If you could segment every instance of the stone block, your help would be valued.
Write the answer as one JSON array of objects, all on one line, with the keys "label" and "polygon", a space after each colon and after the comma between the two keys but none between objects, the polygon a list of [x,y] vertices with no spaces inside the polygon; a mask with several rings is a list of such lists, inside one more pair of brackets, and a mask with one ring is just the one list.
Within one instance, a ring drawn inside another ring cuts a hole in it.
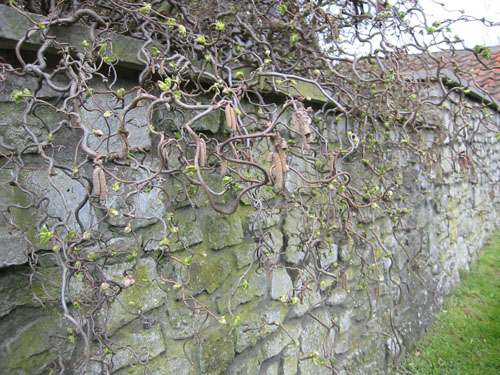
[{"label": "stone block", "polygon": [[[263,303],[257,300],[245,304],[241,305],[234,311],[235,315],[240,315],[242,322],[241,326],[236,329],[236,352],[241,353],[246,349],[254,346],[261,340],[277,330],[279,326],[272,324],[277,321],[282,322],[287,314],[287,308],[283,303],[274,301]],[[258,328],[248,330],[247,328]]]},{"label": "stone block", "polygon": [[297,375],[298,373],[298,358],[299,356],[296,349],[294,348],[289,348],[285,350],[283,360],[283,373],[287,375]]},{"label": "stone block", "polygon": [[[142,258],[137,269],[137,274],[129,273],[135,276],[135,283],[124,289],[116,298],[121,302],[116,301],[110,305],[109,311],[104,307],[100,314],[103,320],[106,316],[107,321],[106,328],[111,336],[121,327],[135,319],[136,315],[129,313],[127,310],[134,312],[140,311],[144,313],[160,306],[165,303],[166,297],[165,292],[158,286],[157,282],[151,282],[159,279],[156,270],[155,260],[148,258]],[[116,282],[122,283],[124,279],[124,272],[132,270],[135,264],[129,262],[109,266],[104,269],[105,274],[107,278]]]},{"label": "stone block", "polygon": [[48,308],[42,309],[22,309],[16,310],[16,314],[0,322],[0,374],[25,375],[25,374],[36,375],[47,374],[47,369],[50,363],[57,358],[57,346],[66,354],[64,358],[66,361],[71,354],[71,347],[68,340],[50,340],[49,336],[54,334],[67,335],[66,327],[63,323],[62,317],[57,309]]},{"label": "stone block", "polygon": [[235,355],[234,344],[234,340],[233,336],[230,332],[231,328],[224,325],[209,328],[209,329],[201,333],[201,342],[199,348],[199,356],[200,370],[202,374],[211,375],[215,375],[226,374],[226,370],[232,361]]},{"label": "stone block", "polygon": [[347,299],[347,292],[344,290],[338,288],[331,292],[325,303],[330,306],[334,306],[345,307],[345,303]]},{"label": "stone block", "polygon": [[205,290],[209,293],[213,293],[218,288],[219,288],[235,268],[233,257],[227,250],[222,252],[209,252],[206,256],[194,260],[190,268],[191,281],[188,287],[190,291],[194,292],[196,294]]},{"label": "stone block", "polygon": [[33,300],[31,287],[28,285],[29,280],[26,276],[12,272],[3,272],[0,276],[0,318],[6,315],[19,306],[35,306],[37,303]]},{"label": "stone block", "polygon": [[236,245],[243,241],[243,230],[241,221],[235,216],[230,217],[221,215],[208,216],[205,223],[205,230],[207,234],[208,246],[214,250],[218,250],[228,246]]},{"label": "stone block", "polygon": [[[24,264],[28,262],[28,255],[29,253],[28,244],[24,238],[20,235],[16,235],[10,234],[7,230],[0,226],[0,243],[2,244],[0,247],[0,268],[1,268],[13,265],[19,265]],[[0,222],[1,225],[1,219]]]},{"label": "stone block", "polygon": [[292,281],[285,268],[277,268],[272,271],[271,276],[271,284],[270,295],[272,299],[276,300],[280,300],[281,296],[286,295],[290,296],[291,290],[292,292],[293,286]]},{"label": "stone block", "polygon": [[227,279],[222,289],[224,291],[221,297],[217,299],[218,313],[225,314],[228,310],[228,301],[231,296],[231,308],[233,309],[240,305],[265,295],[268,288],[268,278],[265,273],[257,272],[258,266],[254,265],[238,288],[238,279],[242,276],[242,272],[235,273],[233,270],[233,274]]},{"label": "stone block", "polygon": [[[112,339],[113,344],[109,347],[114,352],[106,357],[114,364],[113,370],[117,370],[138,363],[138,357],[134,354],[138,354],[141,360],[151,360],[157,357],[164,352],[166,348],[163,339],[161,328],[157,322],[150,325],[146,325],[139,319],[137,319],[118,330]],[[144,366],[135,366],[141,368],[144,370]]]}]

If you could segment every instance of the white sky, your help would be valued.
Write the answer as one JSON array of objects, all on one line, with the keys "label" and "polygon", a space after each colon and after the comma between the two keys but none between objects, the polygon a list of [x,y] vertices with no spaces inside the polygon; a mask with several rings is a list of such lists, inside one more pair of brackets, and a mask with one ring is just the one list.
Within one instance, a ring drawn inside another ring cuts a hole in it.
[{"label": "white sky", "polygon": [[485,28],[479,21],[475,22],[460,22],[452,26],[453,33],[461,37],[467,47],[473,47],[478,44],[487,46],[500,45],[500,0],[420,0],[420,3],[428,16],[428,22],[441,21],[447,19],[456,19],[462,15],[475,17],[480,19],[484,17],[488,20],[498,24],[498,26]]}]

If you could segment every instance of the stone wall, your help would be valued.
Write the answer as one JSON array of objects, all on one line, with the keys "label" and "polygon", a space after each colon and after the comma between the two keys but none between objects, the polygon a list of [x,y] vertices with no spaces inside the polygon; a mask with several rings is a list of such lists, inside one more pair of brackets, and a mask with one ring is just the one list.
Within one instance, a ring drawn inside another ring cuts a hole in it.
[{"label": "stone wall", "polygon": [[[218,215],[208,205],[203,192],[195,192],[189,201],[167,200],[157,189],[133,194],[141,219],[134,222],[134,236],[127,233],[126,211],[130,204],[118,196],[109,198],[105,207],[118,209],[118,216],[103,218],[103,213],[87,201],[79,211],[78,218],[86,227],[95,225],[102,236],[98,242],[78,250],[97,259],[108,280],[124,284],[124,275],[133,269],[135,283],[119,291],[110,304],[90,313],[95,326],[84,325],[87,330],[106,328],[111,345],[105,346],[98,341],[90,343],[93,357],[105,360],[89,362],[86,374],[264,374],[269,375],[318,374],[388,374],[403,353],[429,327],[444,298],[460,281],[459,270],[467,269],[481,247],[498,226],[499,145],[494,137],[472,122],[470,131],[476,131],[473,146],[481,163],[476,167],[466,166],[448,150],[464,147],[440,136],[439,128],[454,128],[453,118],[445,110],[433,113],[435,127],[422,131],[422,145],[432,163],[432,168],[422,166],[420,160],[396,148],[387,163],[403,166],[396,198],[401,212],[408,214],[395,231],[395,217],[380,213],[375,207],[365,209],[369,220],[359,221],[367,243],[357,239],[353,245],[348,238],[331,238],[329,248],[319,250],[317,261],[332,273],[321,277],[321,282],[307,284],[302,271],[314,266],[302,250],[304,217],[300,210],[277,210],[263,219],[245,199],[233,216]],[[0,221],[0,374],[55,374],[60,360],[64,362],[67,374],[76,373],[82,364],[84,345],[64,315],[64,305],[70,309],[85,309],[74,302],[87,288],[76,276],[69,279],[52,255],[52,247],[38,246],[35,273],[27,264],[34,261],[27,242],[36,243],[35,226],[41,215],[37,208],[23,209],[28,199],[12,180],[18,166],[4,158],[0,171],[0,210],[14,222]],[[74,211],[86,193],[74,174],[92,175],[90,163],[73,173],[73,166],[79,131],[68,129],[58,134],[52,145],[56,161],[70,170],[51,175],[31,145],[20,119],[25,105],[16,103],[9,93],[37,86],[34,78],[9,76],[0,95],[0,134],[4,145],[26,151],[22,185],[38,190],[47,200],[47,210],[54,218]],[[134,147],[143,149],[152,166],[156,165],[153,142],[145,124],[144,114],[140,107],[132,115],[139,126],[131,128],[130,138]],[[161,238],[166,224],[171,232],[170,251],[179,262],[163,261],[154,238]],[[105,120],[86,108],[84,121],[112,134],[118,120]],[[204,131],[214,134],[223,132],[223,112],[214,115],[202,125]],[[261,231],[272,245],[273,251],[262,255],[254,226],[263,221]],[[40,137],[47,136],[42,120],[32,117],[30,130]],[[170,178],[160,182],[170,197],[176,196],[176,183]],[[37,114],[46,122],[57,123],[60,114],[48,111]],[[350,172],[353,178],[366,172],[353,161]],[[300,182],[289,176],[285,187],[291,192]],[[56,100],[56,93],[44,87],[46,101]],[[125,177],[139,180],[144,172],[132,171]],[[118,86],[131,89],[135,83],[123,80]],[[106,243],[106,257],[101,257],[100,243]],[[60,291],[65,280],[71,280],[67,290]],[[63,293],[65,303],[52,303]],[[172,114],[158,113],[157,121]],[[77,228],[77,216],[68,219]],[[98,149],[98,138],[89,140]],[[291,158],[291,166],[302,162]],[[12,151],[1,148],[3,156]],[[60,199],[60,193],[67,197],[66,203]],[[108,285],[100,287],[105,295]]]}]

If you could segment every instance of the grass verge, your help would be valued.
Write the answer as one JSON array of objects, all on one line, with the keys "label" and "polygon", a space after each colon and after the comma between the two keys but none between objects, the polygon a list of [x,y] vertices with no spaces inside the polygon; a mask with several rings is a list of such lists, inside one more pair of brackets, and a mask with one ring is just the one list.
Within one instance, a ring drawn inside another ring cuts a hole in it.
[{"label": "grass verge", "polygon": [[478,261],[472,268],[471,272],[462,274],[462,284],[450,298],[443,309],[438,315],[433,328],[418,344],[415,350],[407,358],[405,362],[406,372],[402,370],[401,374],[434,375],[500,375],[500,235],[498,235],[480,252]]}]

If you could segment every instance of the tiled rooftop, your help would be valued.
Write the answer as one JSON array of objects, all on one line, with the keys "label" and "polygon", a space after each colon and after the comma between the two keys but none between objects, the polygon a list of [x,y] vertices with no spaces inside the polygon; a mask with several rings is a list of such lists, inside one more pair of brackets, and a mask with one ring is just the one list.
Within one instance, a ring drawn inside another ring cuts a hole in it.
[{"label": "tiled rooftop", "polygon": [[447,70],[455,76],[459,78],[467,81],[469,85],[481,91],[485,89],[498,104],[500,101],[500,45],[493,47],[489,47],[490,53],[488,54],[485,49],[479,50],[477,52],[468,50],[458,50],[446,52],[434,53],[424,58],[420,55],[414,56],[412,70],[416,71],[420,70],[429,71],[434,71],[438,68],[442,70]]}]

